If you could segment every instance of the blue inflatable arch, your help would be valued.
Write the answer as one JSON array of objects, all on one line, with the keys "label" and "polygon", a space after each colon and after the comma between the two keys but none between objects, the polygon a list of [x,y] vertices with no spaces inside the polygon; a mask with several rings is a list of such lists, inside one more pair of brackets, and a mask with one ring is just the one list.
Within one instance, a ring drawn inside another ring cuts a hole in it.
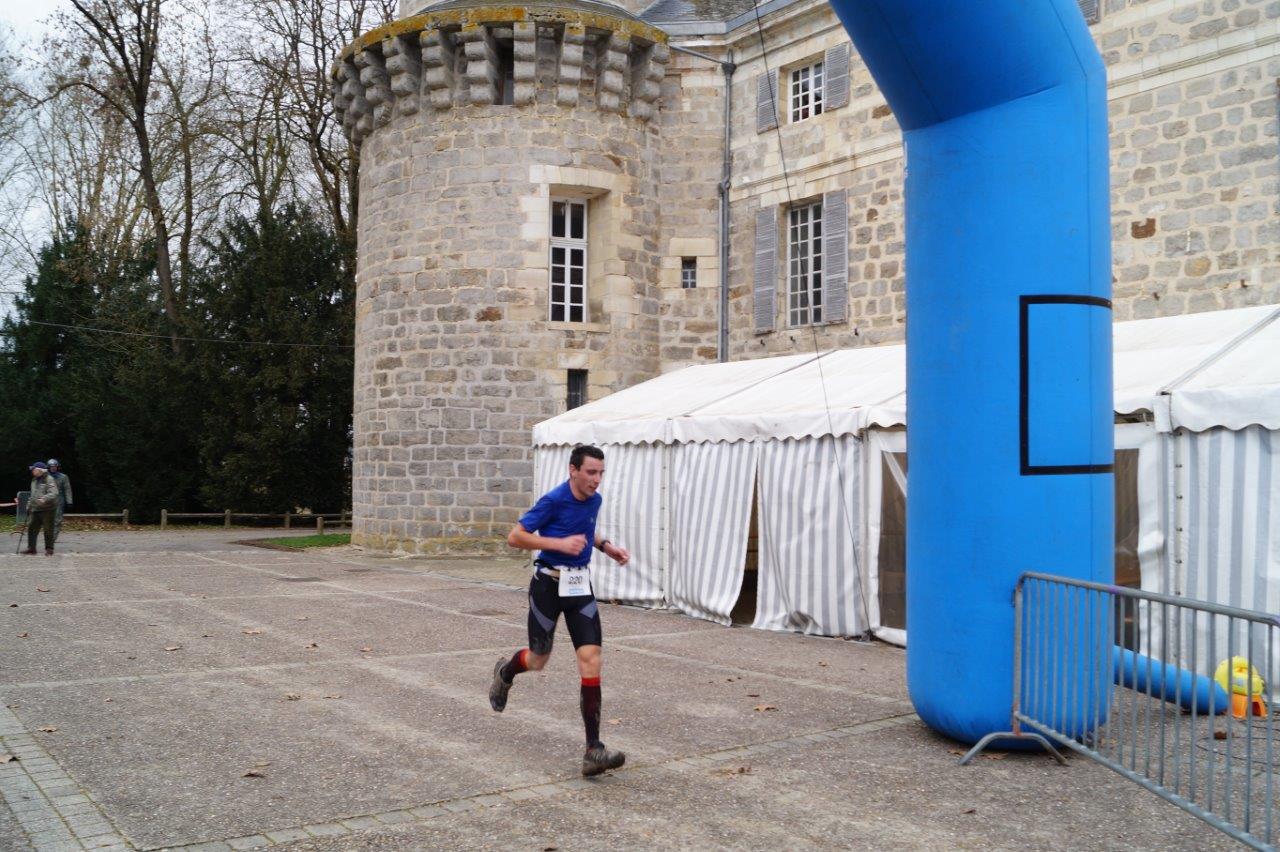
[{"label": "blue inflatable arch", "polygon": [[1027,569],[1110,583],[1113,575],[1113,453],[1106,73],[1075,0],[831,0],[902,128],[906,155],[908,469],[908,685],[914,706],[929,726],[968,743],[1010,726],[1013,648],[1012,595],[1018,576]]}]

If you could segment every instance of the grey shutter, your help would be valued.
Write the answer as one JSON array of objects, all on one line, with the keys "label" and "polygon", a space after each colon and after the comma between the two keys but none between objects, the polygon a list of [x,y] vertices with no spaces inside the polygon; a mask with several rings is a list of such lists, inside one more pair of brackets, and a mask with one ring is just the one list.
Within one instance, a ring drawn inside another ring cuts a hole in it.
[{"label": "grey shutter", "polygon": [[824,59],[824,77],[823,110],[827,111],[845,106],[849,103],[849,79],[850,45],[846,43],[831,48],[826,51]]},{"label": "grey shutter", "polygon": [[778,126],[777,97],[777,74],[774,70],[757,76],[757,133],[773,129]]},{"label": "grey shutter", "polygon": [[753,292],[754,329],[756,333],[770,332],[774,330],[776,307],[776,284],[777,266],[776,262],[778,231],[776,210],[771,206],[756,213],[755,262]]},{"label": "grey shutter", "polygon": [[827,323],[843,322],[846,318],[848,287],[848,219],[846,190],[841,189],[823,194],[823,268],[822,286],[823,292],[823,321]]},{"label": "grey shutter", "polygon": [[1078,0],[1078,4],[1087,24],[1093,24],[1099,21],[1100,3],[1096,0]]}]

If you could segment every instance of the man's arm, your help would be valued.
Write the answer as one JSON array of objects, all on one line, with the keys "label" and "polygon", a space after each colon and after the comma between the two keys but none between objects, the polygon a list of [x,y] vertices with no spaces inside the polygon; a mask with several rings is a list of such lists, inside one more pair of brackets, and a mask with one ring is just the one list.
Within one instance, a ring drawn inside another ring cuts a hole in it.
[{"label": "man's arm", "polygon": [[587,546],[585,535],[579,534],[563,538],[546,537],[526,531],[521,525],[517,524],[513,527],[508,536],[507,541],[510,547],[526,550],[551,550],[564,553],[571,556],[579,556]]},{"label": "man's arm", "polygon": [[629,552],[624,548],[614,544],[606,539],[602,539],[596,546],[603,553],[611,558],[621,566],[625,566],[629,561],[630,556]]},{"label": "man's arm", "polygon": [[62,483],[65,489],[65,504],[70,507],[73,503],[73,495],[69,477],[64,474],[63,477]]}]

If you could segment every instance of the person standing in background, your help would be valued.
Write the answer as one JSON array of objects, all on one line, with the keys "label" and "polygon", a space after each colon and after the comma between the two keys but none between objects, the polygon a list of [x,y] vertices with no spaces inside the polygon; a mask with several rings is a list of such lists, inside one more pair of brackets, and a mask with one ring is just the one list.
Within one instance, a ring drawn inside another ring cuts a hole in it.
[{"label": "person standing in background", "polygon": [[40,531],[44,529],[45,555],[53,556],[56,537],[55,525],[59,498],[57,482],[48,474],[48,465],[44,462],[36,462],[30,469],[33,477],[30,488],[31,493],[28,512],[28,547],[25,553],[33,556],[36,552],[36,545]]},{"label": "person standing in background", "polygon": [[55,520],[55,538],[60,537],[65,509],[73,504],[73,497],[71,485],[68,476],[60,470],[60,462],[55,458],[50,458],[47,463],[50,475],[57,484],[59,497]]}]

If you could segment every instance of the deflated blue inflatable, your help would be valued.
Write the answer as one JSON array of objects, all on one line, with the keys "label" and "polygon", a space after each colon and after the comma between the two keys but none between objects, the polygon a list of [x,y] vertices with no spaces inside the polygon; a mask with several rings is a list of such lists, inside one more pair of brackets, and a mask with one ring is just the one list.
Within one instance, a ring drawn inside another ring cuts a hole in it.
[{"label": "deflated blue inflatable", "polygon": [[1111,583],[1113,525],[1110,277],[1107,128],[1104,69],[1075,0],[831,0],[903,130],[906,158],[909,509],[907,530],[908,686],[920,717],[940,732],[968,742],[1009,727],[1013,652],[1012,594],[1019,574],[1031,570]]},{"label": "deflated blue inflatable", "polygon": [[1230,697],[1224,689],[1210,678],[1116,646],[1113,650],[1113,671],[1115,683],[1178,705],[1184,709],[1204,715],[1217,715],[1225,713],[1230,709]]}]

